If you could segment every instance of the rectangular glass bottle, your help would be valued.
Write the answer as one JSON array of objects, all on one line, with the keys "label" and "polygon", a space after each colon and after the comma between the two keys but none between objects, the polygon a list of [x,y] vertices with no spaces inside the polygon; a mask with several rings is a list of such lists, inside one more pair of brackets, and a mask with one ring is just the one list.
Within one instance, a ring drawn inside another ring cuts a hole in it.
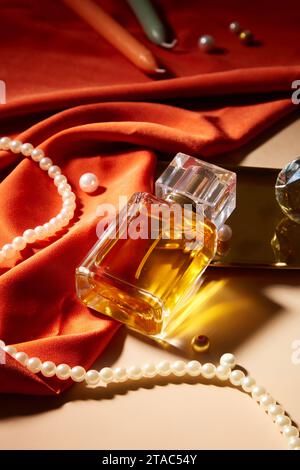
[{"label": "rectangular glass bottle", "polygon": [[77,295],[87,306],[124,323],[143,334],[162,337],[165,328],[172,320],[172,316],[196,291],[199,279],[215,254],[217,238],[217,227],[222,225],[235,207],[235,174],[183,154],[177,155],[156,183],[156,196],[146,193],[135,193],[126,205],[108,227],[76,272]]}]

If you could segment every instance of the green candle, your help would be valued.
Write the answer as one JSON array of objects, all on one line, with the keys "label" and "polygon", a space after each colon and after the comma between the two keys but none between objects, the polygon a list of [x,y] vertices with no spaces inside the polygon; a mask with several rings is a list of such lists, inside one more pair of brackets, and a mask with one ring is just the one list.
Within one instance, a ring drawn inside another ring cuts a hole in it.
[{"label": "green candle", "polygon": [[163,24],[153,6],[150,0],[127,0],[129,4],[134,12],[142,27],[148,38],[154,43],[164,47],[173,47],[177,41],[175,40],[171,43],[167,43],[167,35],[166,30]]}]

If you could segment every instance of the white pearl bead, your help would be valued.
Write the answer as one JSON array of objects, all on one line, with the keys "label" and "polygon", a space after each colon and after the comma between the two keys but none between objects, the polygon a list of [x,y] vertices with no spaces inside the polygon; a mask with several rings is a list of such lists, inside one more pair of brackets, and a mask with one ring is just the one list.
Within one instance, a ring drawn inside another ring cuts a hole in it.
[{"label": "white pearl bead", "polygon": [[201,364],[199,361],[193,360],[191,361],[189,361],[186,366],[186,372],[191,376],[195,377],[200,375],[201,373]]},{"label": "white pearl bead", "polygon": [[54,229],[49,222],[48,222],[43,225],[43,226],[46,232],[46,235],[47,237],[52,235],[54,233]]},{"label": "white pearl bead", "polygon": [[241,26],[239,22],[238,21],[234,21],[229,24],[229,30],[233,33],[238,34],[241,30]]},{"label": "white pearl bead", "polygon": [[96,370],[89,370],[86,374],[85,381],[86,379],[87,384],[93,386],[91,385],[96,385],[99,383],[100,379],[100,375],[98,371]]},{"label": "white pearl bead", "polygon": [[67,201],[75,201],[76,199],[76,197],[74,193],[70,191],[66,191],[62,194],[62,198],[64,202]]},{"label": "white pearl bead", "polygon": [[232,236],[232,230],[228,225],[224,224],[218,231],[217,233],[218,235],[218,240],[224,242],[226,242],[230,240]]},{"label": "white pearl bead", "polygon": [[3,348],[6,353],[12,356],[14,356],[15,355],[17,351],[15,347],[13,346],[6,346]]},{"label": "white pearl bead", "polygon": [[9,150],[11,141],[12,140],[8,137],[2,137],[0,140],[0,148],[3,150]]},{"label": "white pearl bead", "polygon": [[48,172],[49,177],[54,179],[56,176],[61,174],[61,170],[59,166],[55,165],[53,165],[49,167]]},{"label": "white pearl bead", "polygon": [[157,368],[158,375],[163,376],[167,376],[171,374],[171,367],[169,362],[167,361],[161,361],[161,362],[157,364],[156,368]]},{"label": "white pearl bead", "polygon": [[68,218],[64,216],[61,215],[63,214],[59,214],[55,217],[58,228],[59,227],[65,227],[69,222],[69,218]]},{"label": "white pearl bead", "polygon": [[28,243],[33,243],[37,240],[37,236],[34,230],[32,229],[28,229],[24,231],[23,236],[23,237],[27,244]]},{"label": "white pearl bead", "polygon": [[86,372],[84,368],[80,366],[76,366],[71,369],[71,377],[74,382],[82,382],[85,378]]},{"label": "white pearl bead", "polygon": [[42,226],[38,226],[36,227],[35,227],[34,231],[38,240],[42,240],[47,236],[47,232],[45,228]]},{"label": "white pearl bead", "polygon": [[150,363],[147,363],[142,366],[142,372],[144,377],[149,378],[153,378],[157,373],[157,371],[155,365]]},{"label": "white pearl bead", "polygon": [[69,365],[65,364],[59,364],[56,368],[56,376],[61,380],[66,380],[70,378],[71,374],[71,369]]},{"label": "white pearl bead", "polygon": [[72,207],[70,208],[63,208],[60,213],[63,217],[66,217],[70,219],[74,215],[74,211]]},{"label": "white pearl bead", "polygon": [[2,247],[2,252],[5,258],[9,259],[14,257],[16,255],[16,251],[13,246],[12,244],[7,244]]},{"label": "white pearl bead", "polygon": [[27,367],[31,372],[36,374],[36,373],[40,372],[42,365],[42,363],[40,359],[36,357],[32,357],[28,359],[27,363]]},{"label": "white pearl bead", "polygon": [[139,380],[142,376],[142,371],[140,367],[136,366],[132,366],[127,369],[127,372],[129,379],[134,380]]},{"label": "white pearl bead", "polygon": [[31,153],[31,156],[32,160],[36,162],[40,162],[45,156],[44,152],[43,150],[39,148],[35,148]]},{"label": "white pearl bead", "polygon": [[282,431],[283,435],[287,438],[295,437],[299,437],[299,432],[297,428],[295,426],[291,425],[287,425],[283,427]]},{"label": "white pearl bead", "polygon": [[19,236],[15,238],[14,237],[12,244],[13,248],[17,251],[21,251],[25,248],[27,243],[26,242],[24,238],[25,237]]},{"label": "white pearl bead", "polygon": [[212,35],[204,35],[200,37],[198,42],[199,46],[203,51],[207,52],[211,52],[215,47],[215,41]]},{"label": "white pearl bead", "polygon": [[202,365],[202,373],[203,377],[208,378],[206,379],[210,379],[214,377],[215,377],[216,373],[216,368],[213,364],[209,363],[206,363]]},{"label": "white pearl bead", "polygon": [[[288,416],[284,415],[277,415],[275,419],[275,422],[279,427],[282,432],[282,429],[286,426],[291,425],[291,420]],[[271,406],[273,406],[272,404]]]},{"label": "white pearl bead", "polygon": [[284,415],[284,410],[282,406],[276,404],[272,404],[270,405],[269,405],[267,410],[270,417],[275,421],[276,417],[279,416]]},{"label": "white pearl bead", "polygon": [[65,182],[58,184],[58,192],[61,196],[65,191],[70,190],[71,190],[71,186],[66,182]]},{"label": "white pearl bead", "polygon": [[254,387],[256,383],[256,381],[250,376],[246,376],[246,377],[242,379],[241,385],[244,391],[248,393],[250,393]]},{"label": "white pearl bead", "polygon": [[240,386],[242,382],[242,381],[245,377],[245,374],[240,370],[235,370],[233,371],[232,371],[229,377],[230,382],[235,386]]},{"label": "white pearl bead", "polygon": [[216,375],[219,380],[224,381],[228,380],[231,373],[231,369],[229,366],[225,365],[219,365],[216,369]]},{"label": "white pearl bead", "polygon": [[28,359],[28,355],[24,352],[17,352],[16,354],[15,352],[14,358],[20,363],[25,366],[26,366]]},{"label": "white pearl bead", "polygon": [[22,144],[22,142],[18,140],[12,140],[10,143],[10,150],[14,153],[20,153]]},{"label": "white pearl bead", "polygon": [[267,393],[261,396],[259,401],[262,408],[267,409],[269,405],[274,404],[275,404],[275,399],[269,394]]},{"label": "white pearl bead", "polygon": [[171,370],[174,375],[179,377],[185,375],[186,371],[186,364],[185,362],[181,360],[176,360],[171,366]]},{"label": "white pearl bead", "polygon": [[127,377],[127,372],[126,368],[120,367],[114,369],[114,376],[116,381],[119,382],[125,382],[127,380],[128,376]]},{"label": "white pearl bead", "polygon": [[0,340],[0,349],[4,349],[5,345],[5,342],[2,340]]},{"label": "white pearl bead", "polygon": [[39,163],[40,168],[45,171],[49,170],[49,169],[52,165],[53,163],[51,159],[47,157],[45,157],[41,159]]},{"label": "white pearl bead", "polygon": [[300,448],[300,438],[296,437],[291,437],[290,439],[289,437],[288,444],[289,448],[292,449],[296,450],[296,449]]},{"label": "white pearl bead", "polygon": [[79,184],[81,190],[87,193],[91,193],[97,190],[99,186],[99,182],[97,177],[95,174],[91,173],[85,173],[80,177]]},{"label": "white pearl bead", "polygon": [[255,386],[254,386],[251,393],[253,398],[257,401],[259,401],[261,396],[265,394],[266,393],[266,389],[264,387],[257,385]]},{"label": "white pearl bead", "polygon": [[100,373],[100,378],[102,382],[107,384],[112,382],[114,378],[114,373],[112,369],[108,367],[104,367],[106,368],[101,369],[99,375]]},{"label": "white pearl bead", "polygon": [[54,180],[54,184],[58,187],[61,183],[65,183],[67,182],[67,178],[62,174],[55,176]]},{"label": "white pearl bead", "polygon": [[30,156],[34,148],[30,143],[24,143],[21,147],[21,153],[25,156]]},{"label": "white pearl bead", "polygon": [[46,377],[52,377],[55,375],[56,371],[56,365],[51,361],[46,361],[42,364],[41,371],[42,375],[43,375]]},{"label": "white pearl bead", "polygon": [[236,365],[236,359],[234,355],[230,353],[226,353],[222,355],[220,359],[220,364],[226,366],[230,367],[232,370]]}]

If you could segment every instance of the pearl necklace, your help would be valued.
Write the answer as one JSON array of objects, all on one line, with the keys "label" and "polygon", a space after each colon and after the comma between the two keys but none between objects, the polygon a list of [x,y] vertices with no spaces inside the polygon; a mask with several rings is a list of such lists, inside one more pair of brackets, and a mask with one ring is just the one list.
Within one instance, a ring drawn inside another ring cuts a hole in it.
[{"label": "pearl necklace", "polygon": [[143,378],[151,379],[157,376],[167,377],[173,374],[178,377],[189,376],[195,377],[202,376],[207,379],[217,379],[223,382],[228,381],[234,386],[240,388],[245,392],[249,394],[271,418],[278,427],[282,434],[287,438],[288,446],[291,450],[300,450],[300,444],[299,431],[297,427],[293,425],[291,420],[281,405],[277,404],[275,399],[266,391],[264,387],[257,385],[253,377],[246,375],[239,369],[235,369],[236,363],[236,359],[234,355],[230,353],[223,354],[217,366],[210,363],[202,364],[196,360],[189,361],[177,360],[172,363],[164,360],[155,365],[148,362],[142,366],[132,366],[128,368],[118,367],[113,369],[109,367],[104,367],[99,371],[91,369],[87,371],[81,366],[76,366],[72,368],[66,364],[55,365],[51,360],[43,362],[37,357],[30,357],[24,352],[18,352],[14,346],[6,346],[4,342],[0,340],[0,347],[8,354],[25,367],[32,373],[36,374],[40,373],[45,377],[56,377],[63,381],[71,379],[75,382],[85,382],[88,387],[95,387],[100,385],[105,386],[111,383],[122,383],[128,381],[137,381]]},{"label": "pearl necklace", "polygon": [[[56,377],[63,381],[71,379],[75,382],[81,382],[85,381],[88,386],[106,385],[112,382],[120,383],[131,380],[135,381],[144,378],[153,378],[157,376],[167,377],[172,374],[178,377],[182,377],[186,375],[194,377],[202,375],[205,379],[218,379],[222,381],[229,381],[233,386],[240,387],[254,398],[278,426],[283,435],[287,438],[289,449],[300,450],[299,430],[294,426],[282,407],[275,400],[262,386],[256,385],[255,381],[251,376],[247,376],[239,369],[235,369],[236,361],[234,354],[227,353],[222,356],[218,366],[208,363],[201,365],[199,361],[193,360],[188,362],[180,360],[174,362],[162,361],[155,365],[147,363],[142,366],[132,366],[126,369],[120,367],[113,369],[106,366],[99,371],[95,370],[86,371],[82,366],[76,366],[72,368],[66,364],[55,365],[51,360],[43,362],[37,357],[29,357],[25,352],[17,351],[14,346],[6,346],[4,341],[0,340],[0,347],[8,354],[34,374],[40,373],[45,377]],[[23,143],[18,140],[13,140],[3,136],[0,140],[0,150],[11,151],[16,154],[20,153],[38,163],[41,169],[48,172],[49,177],[53,179],[63,203],[62,209],[57,216],[52,218],[49,222],[31,229],[25,230],[22,236],[15,237],[11,243],[4,245],[0,251],[0,263],[7,259],[14,257],[16,253],[22,251],[27,245],[50,237],[67,225],[74,216],[76,205],[76,197],[61,170],[50,158],[46,157],[42,149],[33,147],[30,143]]]},{"label": "pearl necklace", "polygon": [[23,234],[14,238],[11,243],[5,244],[0,251],[0,264],[6,259],[13,258],[16,254],[24,249],[26,245],[34,243],[38,240],[43,240],[52,236],[61,229],[69,224],[70,220],[74,217],[74,213],[76,208],[76,197],[69,184],[65,175],[63,175],[59,166],[53,164],[52,160],[45,155],[42,149],[33,147],[30,143],[23,143],[18,140],[12,140],[7,137],[0,138],[0,150],[11,151],[16,154],[20,153],[24,156],[29,157],[40,166],[42,170],[47,171],[49,177],[53,180],[58,192],[62,199],[63,203],[62,208],[58,215],[52,218],[47,222],[32,229],[25,230]]}]

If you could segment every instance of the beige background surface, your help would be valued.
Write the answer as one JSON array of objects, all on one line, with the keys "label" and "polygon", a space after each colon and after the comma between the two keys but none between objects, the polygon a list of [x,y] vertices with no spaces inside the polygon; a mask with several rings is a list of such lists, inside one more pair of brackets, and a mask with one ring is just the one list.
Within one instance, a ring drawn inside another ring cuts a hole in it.
[{"label": "beige background surface", "polygon": [[[61,397],[42,398],[18,396],[0,396],[0,449],[9,449],[222,449],[286,449],[286,442],[270,419],[248,395],[228,387],[192,379],[187,383],[174,379],[158,380],[120,385],[112,385],[107,388],[87,389],[82,385],[76,386]],[[276,272],[252,271],[245,274],[234,270],[228,279],[227,288],[237,304],[229,319],[220,317],[206,324],[203,333],[209,334],[212,340],[212,347],[209,354],[199,357],[199,361],[210,360],[215,361],[220,353],[230,350],[237,355],[239,364],[244,367],[282,403],[295,421],[300,424],[300,366],[293,365],[291,359],[291,342],[300,338],[300,272]],[[286,120],[264,136],[242,150],[234,152],[230,159],[245,165],[280,167],[300,154],[300,120],[294,117]],[[96,366],[141,364],[145,361],[156,361],[166,358],[180,357],[180,352],[164,350],[157,345],[135,336],[122,329]],[[226,155],[217,162],[226,161]]]}]

